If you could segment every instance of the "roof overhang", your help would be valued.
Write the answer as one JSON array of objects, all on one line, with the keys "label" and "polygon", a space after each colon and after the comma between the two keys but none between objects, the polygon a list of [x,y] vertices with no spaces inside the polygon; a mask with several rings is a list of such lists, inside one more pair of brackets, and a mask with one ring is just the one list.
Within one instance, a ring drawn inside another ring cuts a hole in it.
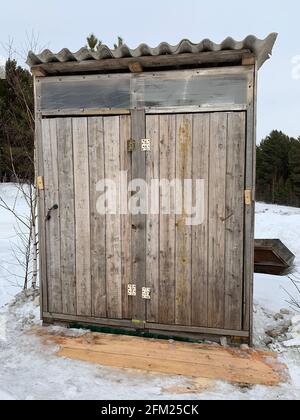
[{"label": "roof overhang", "polygon": [[93,52],[86,48],[81,49],[76,53],[71,53],[68,49],[64,49],[57,55],[48,50],[38,55],[29,52],[27,63],[31,68],[33,73],[38,76],[65,74],[82,74],[96,72],[130,71],[136,73],[157,68],[173,68],[227,65],[249,65],[257,63],[259,69],[270,57],[278,35],[274,32],[262,41],[254,36],[249,36],[243,41],[239,42],[227,37],[221,44],[216,44],[209,40],[204,40],[198,44],[194,44],[187,40],[183,40],[176,46],[172,46],[166,43],[162,43],[155,49],[143,44],[136,49],[131,51],[125,44],[114,51],[103,45]]}]

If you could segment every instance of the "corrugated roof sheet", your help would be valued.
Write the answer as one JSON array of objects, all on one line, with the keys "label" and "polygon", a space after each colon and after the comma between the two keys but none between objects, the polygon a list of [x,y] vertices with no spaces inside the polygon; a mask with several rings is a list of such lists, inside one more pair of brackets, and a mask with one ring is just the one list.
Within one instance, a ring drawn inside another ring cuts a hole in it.
[{"label": "corrugated roof sheet", "polygon": [[256,55],[259,68],[263,65],[265,61],[269,59],[272,53],[273,47],[278,35],[277,33],[272,33],[266,39],[261,40],[251,34],[242,41],[237,41],[230,37],[226,38],[221,44],[217,44],[208,39],[206,39],[197,44],[185,39],[181,41],[178,45],[172,46],[165,42],[161,43],[158,47],[152,48],[145,44],[141,44],[137,49],[130,49],[127,45],[123,45],[117,49],[113,50],[102,44],[95,52],[91,52],[88,48],[81,48],[78,52],[74,53],[65,48],[56,54],[47,49],[37,56],[34,52],[29,52],[27,63],[30,67],[37,65],[45,64],[55,62],[80,62],[88,60],[121,59],[119,58],[138,58],[148,56],[173,55],[177,55],[189,53],[194,54],[204,52],[214,52],[230,50],[242,50],[247,49]]}]

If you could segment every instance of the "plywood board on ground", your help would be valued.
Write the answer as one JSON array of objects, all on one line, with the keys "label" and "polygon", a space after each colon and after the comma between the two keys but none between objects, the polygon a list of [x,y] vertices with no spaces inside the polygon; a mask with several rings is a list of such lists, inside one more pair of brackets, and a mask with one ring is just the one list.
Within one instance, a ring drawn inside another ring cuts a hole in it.
[{"label": "plywood board on ground", "polygon": [[45,344],[54,344],[60,346],[56,356],[83,361],[105,366],[126,369],[134,369],[147,372],[215,380],[220,380],[238,384],[274,386],[288,380],[287,368],[277,360],[277,355],[270,352],[248,349],[244,350],[211,345],[195,344],[153,339],[147,339],[135,337],[93,333],[88,333],[80,337],[50,334],[48,329],[36,329],[33,333],[41,336]]}]

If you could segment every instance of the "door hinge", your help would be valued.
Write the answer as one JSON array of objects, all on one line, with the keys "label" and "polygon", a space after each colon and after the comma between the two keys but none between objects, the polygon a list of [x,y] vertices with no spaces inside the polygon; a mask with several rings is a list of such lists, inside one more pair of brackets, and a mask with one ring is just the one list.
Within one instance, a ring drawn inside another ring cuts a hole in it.
[{"label": "door hinge", "polygon": [[142,298],[146,300],[151,300],[151,289],[149,288],[143,287],[142,290]]},{"label": "door hinge", "polygon": [[137,294],[137,290],[136,285],[132,284],[128,284],[128,296],[136,296]]},{"label": "door hinge", "polygon": [[127,150],[128,152],[132,152],[134,151],[136,147],[136,143],[135,140],[128,140],[127,145]]},{"label": "door hinge", "polygon": [[36,182],[36,183],[38,190],[44,190],[44,177],[42,176],[38,176]]},{"label": "door hinge", "polygon": [[252,190],[245,190],[245,204],[247,205],[251,205],[253,200],[253,197]]},{"label": "door hinge", "polygon": [[141,148],[143,152],[150,152],[151,150],[151,140],[149,139],[142,139],[141,142]]}]

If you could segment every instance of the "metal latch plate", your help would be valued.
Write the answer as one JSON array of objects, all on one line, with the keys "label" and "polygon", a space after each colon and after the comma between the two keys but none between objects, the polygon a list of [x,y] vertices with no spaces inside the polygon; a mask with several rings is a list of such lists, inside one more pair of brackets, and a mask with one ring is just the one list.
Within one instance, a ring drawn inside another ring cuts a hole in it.
[{"label": "metal latch plate", "polygon": [[135,150],[136,144],[135,140],[128,140],[127,144],[127,148],[128,152],[133,152]]},{"label": "metal latch plate", "polygon": [[252,203],[252,191],[250,190],[245,190],[245,204],[247,205],[251,205]]},{"label": "metal latch plate", "polygon": [[38,176],[37,179],[37,186],[38,190],[44,190],[44,177],[42,176]]}]

